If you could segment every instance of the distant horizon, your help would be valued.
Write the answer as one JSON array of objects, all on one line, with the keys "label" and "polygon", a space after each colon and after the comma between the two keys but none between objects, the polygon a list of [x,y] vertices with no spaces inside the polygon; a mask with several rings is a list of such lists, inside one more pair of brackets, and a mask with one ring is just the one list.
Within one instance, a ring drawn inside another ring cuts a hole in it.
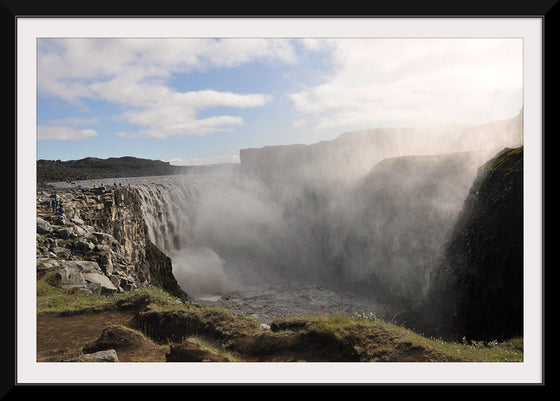
[{"label": "distant horizon", "polygon": [[[173,164],[173,160],[164,160],[141,157],[130,154],[126,154],[121,156],[108,156],[104,157],[92,156],[85,156],[74,159],[42,159],[38,158],[37,161],[43,160],[48,161],[77,161],[91,158],[103,160],[127,158],[127,157],[147,160],[164,162],[176,167],[191,167],[196,166],[240,164],[240,160],[230,160],[232,161],[219,160],[212,162],[211,157],[201,161],[204,163],[182,164]],[[315,142],[307,144],[299,143],[294,143],[278,145],[274,144],[263,145],[257,148],[288,146],[309,146],[321,142],[334,140],[342,135],[378,129],[395,128],[399,129],[406,128],[414,128],[412,127],[378,127],[376,128],[368,128],[352,131],[343,132],[330,139],[325,139]],[[508,120],[514,118],[523,112],[523,108],[522,106],[516,115],[502,119],[489,121],[476,124],[462,124],[448,123],[452,125],[466,126],[471,125],[483,125],[499,121]],[[448,125],[448,124],[430,126],[435,128],[438,127]],[[242,149],[239,149],[237,155],[231,155],[234,156],[239,156]],[[429,126],[422,128],[431,128]],[[243,148],[247,150],[251,148]]]},{"label": "distant horizon", "polygon": [[[174,165],[167,161],[162,160],[158,159],[150,159],[139,157],[131,155],[125,155],[123,156],[111,156],[100,158],[102,157],[88,156],[82,157],[78,159],[70,159],[66,160],[58,159],[37,159],[37,161],[57,161],[66,162],[75,161],[79,161],[87,159],[95,159],[102,160],[117,159],[130,158],[142,160],[155,161],[163,162],[175,167],[183,167],[202,166],[206,165]],[[221,162],[217,163],[205,164],[207,165],[222,164],[239,164],[239,162],[234,162],[230,163],[226,162]]]},{"label": "distant horizon", "polygon": [[38,38],[37,46],[37,160],[78,160],[88,157],[106,158],[127,156],[168,162],[174,166],[238,163],[240,149],[297,144],[307,145],[335,138],[344,133],[368,129],[449,124],[479,124],[514,117],[523,106],[523,43],[522,39],[466,38],[396,38],[319,38],[226,38],[152,39],[118,38]]}]

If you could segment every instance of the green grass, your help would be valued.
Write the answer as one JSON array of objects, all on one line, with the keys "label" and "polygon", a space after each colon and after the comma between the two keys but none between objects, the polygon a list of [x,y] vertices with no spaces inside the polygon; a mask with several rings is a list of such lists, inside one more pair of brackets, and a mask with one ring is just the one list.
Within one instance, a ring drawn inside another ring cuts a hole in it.
[{"label": "green grass", "polygon": [[42,279],[37,281],[36,294],[37,292],[37,313],[40,314],[48,312],[53,312],[68,313],[80,311],[100,311],[109,308],[114,301],[107,297],[85,294],[79,291],[75,288],[71,289],[62,288],[56,274],[52,272],[47,272]]},{"label": "green grass", "polygon": [[[353,317],[341,316],[326,317],[304,316],[282,318],[275,322],[276,330],[299,330],[324,336],[327,335],[354,344],[363,344],[369,341],[368,337],[376,337],[378,351],[384,347],[388,350],[400,344],[407,344],[412,348],[419,348],[433,350],[451,357],[471,362],[523,362],[523,338],[515,338],[499,343],[495,341],[487,343],[479,342],[449,342],[440,339],[424,337],[408,329],[373,318],[367,318],[360,314]],[[386,344],[382,342],[389,340]]]},{"label": "green grass", "polygon": [[201,337],[195,336],[189,336],[182,341],[189,342],[197,344],[201,349],[208,351],[211,353],[220,355],[226,357],[229,361],[234,362],[242,362],[241,360],[230,352],[229,352],[222,347],[219,347],[215,344]]},{"label": "green grass", "polygon": [[[474,342],[448,342],[438,339],[424,337],[409,330],[380,320],[371,315],[357,314],[353,317],[343,316],[301,316],[276,319],[270,326],[275,331],[303,331],[354,345],[374,343],[377,351],[390,349],[404,343],[412,347],[420,347],[433,350],[446,355],[466,361],[483,362],[502,362],[523,361],[523,341],[520,337],[502,343],[492,342],[486,344]],[[156,287],[147,287],[133,291],[109,296],[87,295],[76,290],[69,290],[61,287],[54,273],[46,273],[42,279],[37,281],[37,313],[41,314],[50,312],[65,313],[91,312],[142,305],[153,311],[184,311],[194,316],[206,325],[214,327],[224,332],[256,334],[260,331],[260,326],[255,319],[237,315],[223,308],[194,305],[175,297]],[[224,351],[214,347],[200,336],[192,340],[215,352],[223,354]],[[224,355],[233,360],[232,355]]]},{"label": "green grass", "polygon": [[444,354],[472,362],[523,362],[523,340],[519,338],[510,339],[500,343],[494,341],[486,343],[482,342],[449,342],[438,339],[424,337],[409,331],[407,334],[407,339],[416,344],[432,348]]},{"label": "green grass", "polygon": [[523,171],[523,146],[516,148],[507,150],[487,163],[487,168],[490,170],[499,170],[507,172]]},{"label": "green grass", "polygon": [[93,312],[106,310],[117,307],[124,308],[142,302],[153,308],[158,308],[168,310],[190,309],[190,305],[183,302],[181,300],[158,288],[150,286],[133,291],[120,294],[108,295],[103,295],[87,294],[75,288],[70,289],[62,288],[55,272],[47,272],[37,283],[36,294],[37,292],[37,313],[41,314],[50,312],[65,313]]}]

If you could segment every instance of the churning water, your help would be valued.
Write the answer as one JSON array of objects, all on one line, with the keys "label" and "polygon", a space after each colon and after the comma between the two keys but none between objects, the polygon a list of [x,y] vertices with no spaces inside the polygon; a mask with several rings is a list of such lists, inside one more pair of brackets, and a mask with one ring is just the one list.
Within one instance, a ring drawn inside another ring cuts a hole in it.
[{"label": "churning water", "polygon": [[374,314],[381,319],[390,315],[392,309],[388,305],[367,300],[360,296],[330,285],[323,275],[305,274],[305,265],[287,266],[295,263],[309,261],[310,253],[317,251],[283,223],[281,211],[254,182],[242,180],[231,169],[216,172],[166,176],[118,178],[75,181],[71,183],[52,183],[62,187],[76,187],[80,184],[83,188],[121,186],[136,188],[142,200],[142,208],[150,240],[171,257],[174,275],[182,288],[199,304],[222,306],[235,312],[257,318],[260,322],[269,324],[275,317],[303,315],[353,315],[357,313]]},{"label": "churning water", "polygon": [[172,259],[174,274],[183,290],[200,303],[224,306],[238,312],[255,316],[264,323],[278,316],[308,314],[338,314],[373,313],[384,320],[394,312],[421,302],[429,283],[429,276],[442,251],[449,231],[455,222],[479,167],[504,147],[522,141],[522,112],[517,118],[478,126],[453,126],[436,130],[384,130],[343,136],[329,144],[321,143],[309,147],[303,156],[296,147],[293,154],[284,149],[267,149],[247,153],[241,170],[232,165],[216,166],[182,175],[78,181],[68,185],[85,187],[115,185],[132,186],[138,190],[150,240]]}]

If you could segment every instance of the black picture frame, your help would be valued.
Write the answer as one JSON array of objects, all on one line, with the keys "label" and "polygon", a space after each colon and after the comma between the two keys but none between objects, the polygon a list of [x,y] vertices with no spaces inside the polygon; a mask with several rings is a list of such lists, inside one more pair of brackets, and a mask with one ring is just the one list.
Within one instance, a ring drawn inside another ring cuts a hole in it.
[{"label": "black picture frame", "polygon": [[[4,44],[4,53],[9,55],[10,61],[4,63],[8,70],[6,76],[12,79],[3,79],[2,92],[11,108],[5,109],[4,115],[10,122],[13,133],[10,137],[14,160],[12,164],[14,182],[11,188],[14,198],[14,204],[17,208],[17,162],[15,154],[17,132],[16,119],[16,107],[17,91],[15,75],[17,70],[15,50],[17,39],[16,24],[19,17],[70,17],[83,16],[148,17],[183,16],[204,18],[217,16],[225,18],[239,16],[258,18],[286,16],[291,17],[397,17],[415,18],[426,17],[448,18],[457,17],[537,17],[543,20],[543,119],[544,125],[543,138],[543,172],[550,162],[552,148],[547,141],[546,134],[556,132],[556,123],[552,118],[557,81],[556,66],[553,56],[555,49],[554,35],[558,24],[558,0],[524,2],[520,1],[485,1],[475,0],[467,2],[432,1],[358,2],[340,4],[326,3],[317,6],[314,2],[303,5],[272,4],[265,5],[226,3],[218,7],[209,3],[194,5],[189,2],[161,1],[154,3],[127,3],[110,1],[78,2],[66,0],[52,2],[0,0],[0,5]],[[15,235],[13,236],[14,264],[6,269],[1,293],[4,312],[9,318],[4,330],[5,337],[1,349],[0,359],[3,365],[0,393],[1,399],[18,399],[32,391],[50,390],[56,386],[22,385],[17,382],[16,335],[16,318],[15,285],[17,265]],[[551,384],[548,374],[550,370],[543,366],[543,382],[535,387],[548,388]],[[544,259],[543,262],[543,292],[549,297],[551,280],[544,281]],[[17,214],[13,213],[14,235],[17,231]],[[546,238],[544,224],[545,220],[543,215],[543,238]],[[543,212],[545,204],[545,190],[543,196]],[[543,242],[543,257],[546,246]],[[543,334],[547,331],[544,325]],[[141,386],[140,391],[146,391]]]}]

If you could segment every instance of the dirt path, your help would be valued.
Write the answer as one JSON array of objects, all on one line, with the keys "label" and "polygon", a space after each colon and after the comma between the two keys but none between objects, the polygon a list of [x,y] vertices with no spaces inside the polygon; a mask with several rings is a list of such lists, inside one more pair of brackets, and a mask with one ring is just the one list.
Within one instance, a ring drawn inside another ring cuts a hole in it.
[{"label": "dirt path", "polygon": [[[303,334],[298,330],[292,330],[276,332],[266,331],[256,335],[249,329],[249,335],[240,335],[230,346],[232,351],[241,360],[256,362],[292,362],[302,360],[320,362],[350,361],[425,362],[447,362],[459,360],[429,348],[402,339],[400,335],[392,334],[378,327],[357,326],[348,334],[349,340],[314,332]],[[211,355],[207,352],[201,357],[201,351],[192,345],[183,343],[159,345],[134,331],[123,329],[118,325],[134,329],[135,311],[112,310],[103,312],[78,314],[66,316],[55,314],[48,314],[37,317],[37,362],[69,361],[77,357],[82,353],[84,347],[94,350],[99,342],[112,345],[104,349],[115,348],[119,362],[166,362],[169,356],[171,361],[193,362],[202,360],[217,361],[218,355]],[[187,324],[181,324],[182,315],[161,316],[157,311],[144,316],[147,320],[143,323],[149,325],[154,333],[170,333],[179,326],[179,332]],[[361,340],[359,346],[354,343],[356,338]]]},{"label": "dirt path", "polygon": [[[37,362],[48,362],[72,359],[79,355],[83,346],[89,342],[97,340],[101,335],[104,329],[112,325],[121,325],[132,328],[131,321],[134,316],[134,312],[109,311],[100,313],[63,316],[50,314],[37,317]],[[118,352],[119,361],[125,362],[130,361],[160,362],[165,361],[166,347],[153,347],[126,350]]]}]

